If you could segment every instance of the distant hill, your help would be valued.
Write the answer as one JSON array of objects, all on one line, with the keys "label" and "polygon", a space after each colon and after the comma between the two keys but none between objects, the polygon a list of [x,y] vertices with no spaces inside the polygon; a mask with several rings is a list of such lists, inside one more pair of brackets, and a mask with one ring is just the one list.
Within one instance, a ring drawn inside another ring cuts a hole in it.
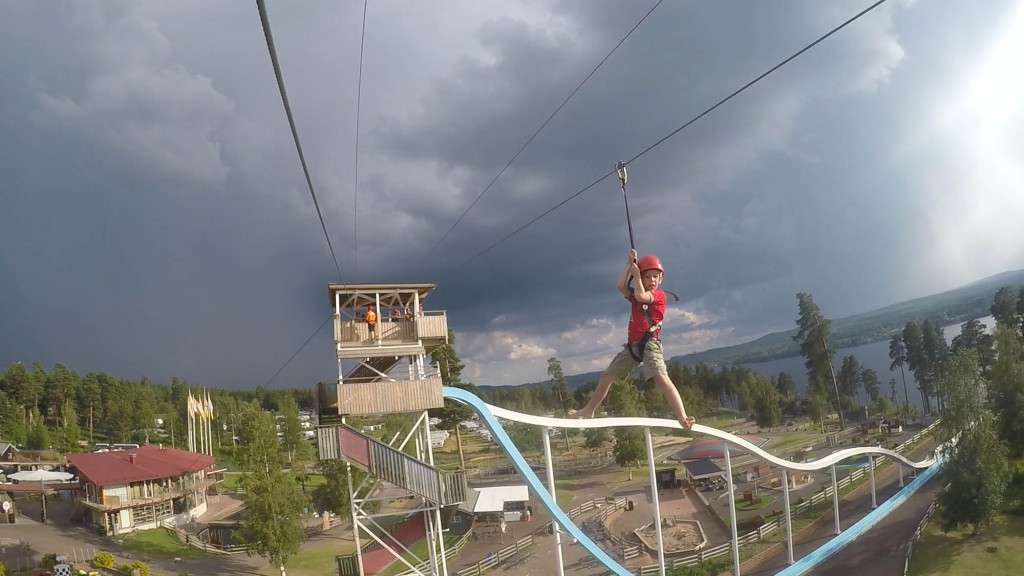
[{"label": "distant hill", "polygon": [[[995,275],[949,291],[906,301],[869,312],[833,320],[831,324],[831,343],[837,349],[846,348],[889,339],[909,322],[920,323],[929,318],[943,326],[987,316],[996,292],[1004,286],[1019,286],[1024,284],[1024,269]],[[772,333],[743,344],[713,349],[671,358],[676,361],[691,365],[701,363],[723,365],[747,364],[799,355],[799,346],[792,340],[797,332],[796,327],[789,331]]]},{"label": "distant hill", "polygon": [[[949,291],[906,301],[869,312],[833,320],[831,324],[831,343],[836,350],[889,339],[909,322],[920,323],[929,318],[942,325],[953,324],[988,315],[996,292],[1004,286],[1018,287],[1024,284],[1024,269],[1000,273]],[[792,338],[798,332],[795,328],[790,331],[771,333],[746,343],[673,357],[669,360],[689,365],[703,363],[717,366],[755,363],[799,355],[799,348]],[[599,379],[600,371],[566,376],[569,390]],[[522,384],[526,386],[551,386],[549,381]]]}]

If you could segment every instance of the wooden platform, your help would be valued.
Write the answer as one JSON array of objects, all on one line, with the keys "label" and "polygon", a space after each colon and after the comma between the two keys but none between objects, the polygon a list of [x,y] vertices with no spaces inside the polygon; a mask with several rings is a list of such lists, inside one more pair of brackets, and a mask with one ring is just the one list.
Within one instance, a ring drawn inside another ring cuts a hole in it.
[{"label": "wooden platform", "polygon": [[[344,415],[373,415],[410,412],[418,412],[433,408],[443,407],[442,384],[441,377],[432,377],[427,379],[344,383],[320,383],[319,388],[320,410],[321,416]],[[325,424],[321,417],[321,425]]]},{"label": "wooden platform", "polygon": [[334,316],[334,337],[338,359],[355,358],[391,354],[399,356],[426,354],[447,343],[448,331],[446,316],[442,310],[414,318],[402,318],[392,321],[386,317],[376,324],[375,334],[371,337],[368,324],[364,321]]}]

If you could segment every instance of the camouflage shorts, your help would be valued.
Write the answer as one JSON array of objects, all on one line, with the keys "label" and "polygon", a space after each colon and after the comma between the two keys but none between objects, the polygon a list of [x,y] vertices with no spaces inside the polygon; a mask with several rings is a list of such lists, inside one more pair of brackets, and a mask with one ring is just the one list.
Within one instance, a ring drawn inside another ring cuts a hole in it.
[{"label": "camouflage shorts", "polygon": [[[664,360],[661,339],[651,339],[647,345],[643,357],[643,368],[644,378],[648,380],[659,374],[667,374],[667,369]],[[626,376],[639,364],[632,356],[627,348],[632,346],[633,352],[637,353],[636,343],[622,345],[623,349],[619,352],[609,365],[605,372],[612,374],[616,378],[621,378]]]}]

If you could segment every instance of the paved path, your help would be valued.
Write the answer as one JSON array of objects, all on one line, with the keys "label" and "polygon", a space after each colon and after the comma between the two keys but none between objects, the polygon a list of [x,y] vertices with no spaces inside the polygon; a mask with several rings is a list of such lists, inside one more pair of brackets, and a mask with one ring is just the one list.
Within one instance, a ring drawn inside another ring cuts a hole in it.
[{"label": "paved path", "polygon": [[[44,524],[25,518],[19,518],[15,525],[0,525],[0,537],[23,540],[28,546],[6,547],[0,554],[0,558],[10,567],[27,566],[31,563],[38,562],[45,553],[67,554],[71,558],[90,556],[99,549],[109,550],[119,558],[127,560],[132,558],[132,554],[114,541],[100,536],[79,525]],[[186,572],[193,574],[258,574],[259,569],[266,564],[266,559],[242,555],[220,557],[214,556],[199,558],[182,558],[179,564],[172,558],[140,558],[158,573],[171,575]]]},{"label": "paved path", "polygon": [[841,576],[858,573],[885,576],[902,576],[909,543],[919,523],[938,493],[942,481],[934,477],[906,502],[869,531],[814,570],[808,573],[817,576]]},{"label": "paved path", "polygon": [[[934,496],[934,486],[937,482],[931,481],[911,499],[898,508],[888,517],[845,548],[830,560],[808,573],[818,575],[842,575],[858,573],[841,566],[857,566],[873,576],[902,575],[907,542]],[[840,524],[843,531],[872,511],[870,488],[865,488],[854,497],[840,502]],[[831,540],[834,534],[834,522],[830,519],[822,522],[813,530],[799,539],[794,546],[794,559],[798,560]],[[898,491],[898,466],[894,466],[876,475],[877,503],[881,504]],[[753,570],[742,572],[743,576],[771,576],[787,567],[785,546],[778,553]],[[911,459],[924,458],[934,447],[934,443],[929,442],[914,451]],[[907,522],[911,522],[909,534],[903,537],[902,532]],[[915,511],[922,502],[919,515]],[[881,533],[883,538],[875,537],[876,532]],[[893,570],[898,562],[898,572]]]}]

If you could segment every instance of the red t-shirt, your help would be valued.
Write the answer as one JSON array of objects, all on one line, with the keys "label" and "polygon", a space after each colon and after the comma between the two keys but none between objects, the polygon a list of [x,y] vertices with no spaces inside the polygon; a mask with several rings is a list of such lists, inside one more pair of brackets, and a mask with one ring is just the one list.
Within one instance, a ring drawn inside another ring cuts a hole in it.
[{"label": "red t-shirt", "polygon": [[[631,304],[631,314],[628,329],[628,341],[632,343],[640,340],[647,331],[649,327],[647,319],[643,309],[643,304],[637,301],[633,295],[626,298]],[[651,293],[653,297],[653,301],[647,305],[650,316],[655,324],[660,324],[664,317],[666,305],[666,297],[664,292],[659,289],[655,289]],[[660,328],[654,333],[653,337],[656,338],[660,335]]]}]

